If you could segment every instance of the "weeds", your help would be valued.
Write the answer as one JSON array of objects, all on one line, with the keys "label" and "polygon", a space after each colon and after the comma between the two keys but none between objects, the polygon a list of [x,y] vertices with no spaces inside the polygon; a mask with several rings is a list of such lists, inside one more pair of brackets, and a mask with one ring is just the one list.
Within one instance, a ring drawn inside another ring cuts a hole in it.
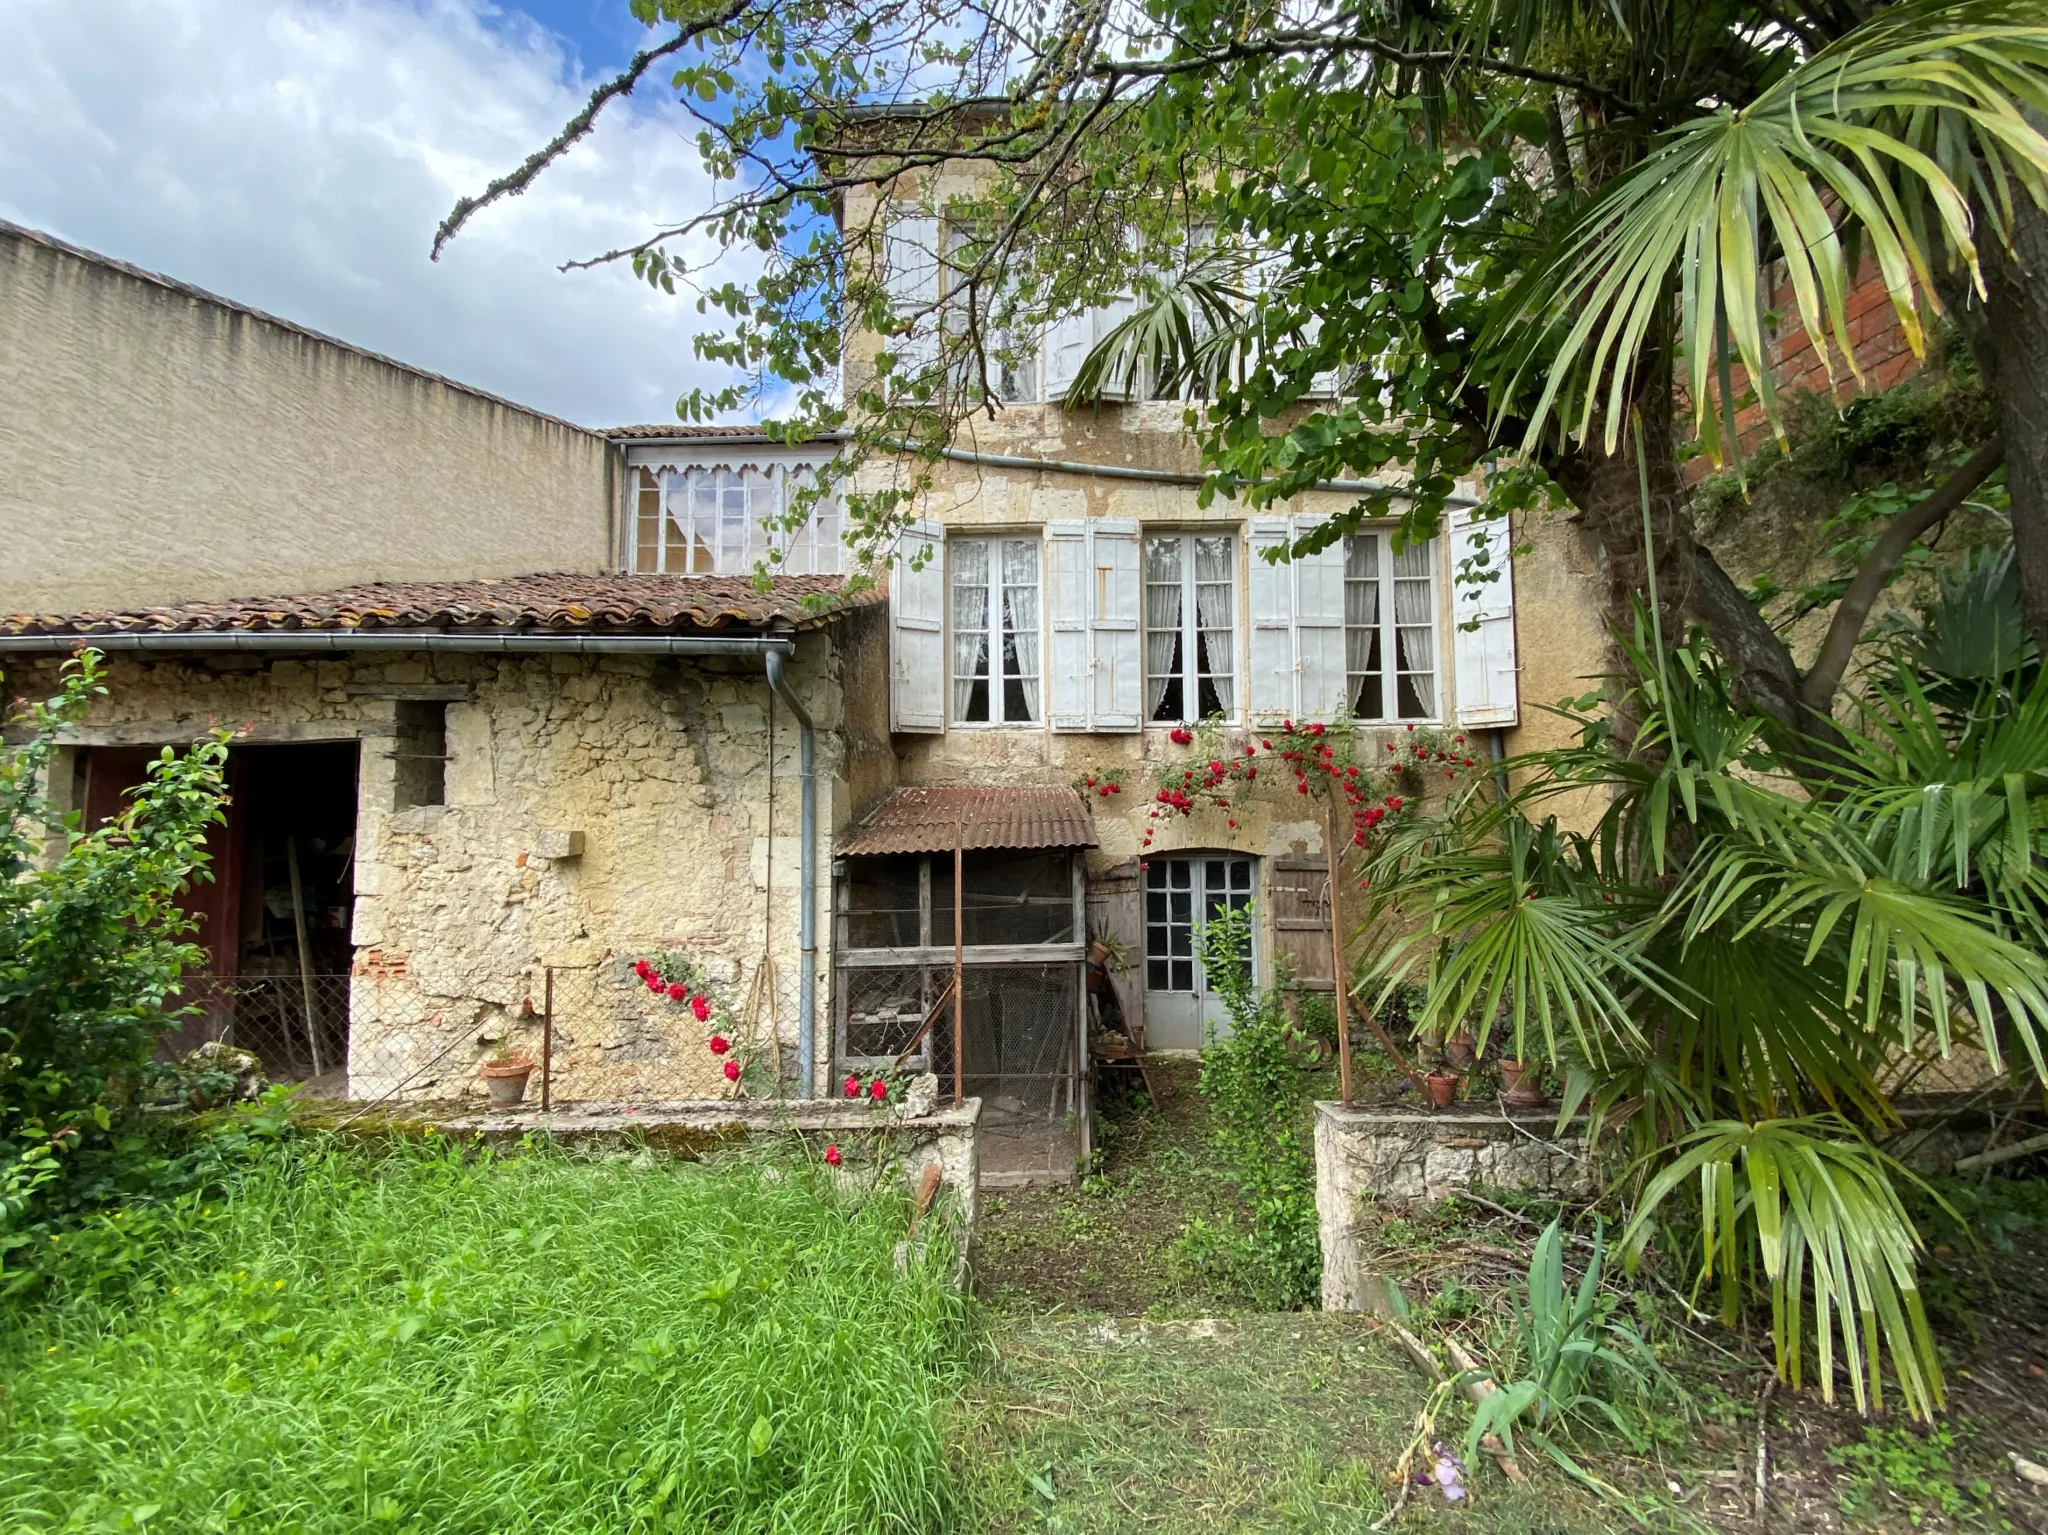
[{"label": "weeds", "polygon": [[1861,1440],[1829,1449],[1828,1460],[1848,1473],[1839,1500],[1841,1511],[1853,1519],[1875,1514],[1887,1500],[1903,1505],[1910,1522],[1917,1527],[1931,1511],[1954,1523],[1985,1512],[1993,1497],[1989,1482],[1975,1478],[1966,1488],[1959,1483],[1952,1457],[1955,1435],[1945,1426],[1924,1432],[1907,1427],[1882,1427],[1866,1426]]},{"label": "weeds", "polygon": [[956,1378],[958,1307],[941,1243],[896,1268],[905,1212],[900,1197],[847,1202],[807,1164],[729,1159],[700,1166],[542,1152],[510,1158],[402,1144],[376,1156],[319,1138],[270,1152],[229,1199],[194,1194],[123,1232],[124,1216],[76,1239],[96,1277],[0,1321],[0,1375],[10,1382],[0,1438],[0,1528],[355,1531],[386,1526],[424,1532],[926,1530],[945,1522],[950,1495],[938,1420]]}]

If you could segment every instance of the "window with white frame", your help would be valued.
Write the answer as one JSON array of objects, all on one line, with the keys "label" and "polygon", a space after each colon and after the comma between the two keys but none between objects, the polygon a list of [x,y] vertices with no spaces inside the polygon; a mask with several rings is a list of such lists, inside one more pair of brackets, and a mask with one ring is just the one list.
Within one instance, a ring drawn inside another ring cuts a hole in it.
[{"label": "window with white frame", "polygon": [[1437,717],[1439,703],[1433,542],[1407,545],[1396,553],[1388,530],[1351,534],[1345,546],[1344,595],[1347,712],[1362,721],[1425,720]]},{"label": "window with white frame", "polygon": [[1213,715],[1236,716],[1235,542],[1230,535],[1181,533],[1147,536],[1144,545],[1145,714],[1154,723],[1189,723]]},{"label": "window with white frame", "polygon": [[831,495],[820,499],[799,529],[785,528],[792,502],[816,464],[644,466],[635,470],[635,517],[632,570],[642,573],[737,575],[749,573],[765,562],[778,574],[841,574],[845,568],[838,502]]},{"label": "window with white frame", "polygon": [[1041,696],[1040,539],[1036,537],[949,540],[946,549],[951,585],[952,717],[958,723],[1037,723],[1043,720]]}]

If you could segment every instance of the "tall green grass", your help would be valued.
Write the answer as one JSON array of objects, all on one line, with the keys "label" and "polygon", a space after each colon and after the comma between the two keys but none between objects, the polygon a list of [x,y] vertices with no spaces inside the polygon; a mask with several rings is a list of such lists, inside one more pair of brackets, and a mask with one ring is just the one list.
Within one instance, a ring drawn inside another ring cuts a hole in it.
[{"label": "tall green grass", "polygon": [[[83,1257],[71,1291],[16,1309],[0,1327],[0,1530],[559,1532],[932,1530],[950,1509],[939,1417],[956,1379],[961,1304],[949,1286],[951,1255],[936,1247],[897,1270],[907,1206],[891,1193],[856,1201],[835,1193],[823,1171],[795,1161],[673,1164],[540,1153],[503,1158],[416,1147],[375,1154],[314,1140],[277,1150],[227,1198],[182,1206],[96,1284]],[[122,1246],[104,1233],[84,1243],[103,1255]]]}]

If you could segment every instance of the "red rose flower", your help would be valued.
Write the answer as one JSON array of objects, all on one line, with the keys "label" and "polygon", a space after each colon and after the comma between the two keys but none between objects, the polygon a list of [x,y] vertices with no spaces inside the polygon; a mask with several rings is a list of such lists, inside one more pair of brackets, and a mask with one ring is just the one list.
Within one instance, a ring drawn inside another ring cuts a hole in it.
[{"label": "red rose flower", "polygon": [[714,1055],[723,1056],[731,1049],[731,1042],[723,1036],[714,1034],[708,1041],[708,1047]]},{"label": "red rose flower", "polygon": [[727,1060],[723,1069],[725,1077],[729,1081],[737,1082],[741,1075],[741,1066],[736,1060]]},{"label": "red rose flower", "polygon": [[1404,803],[1401,797],[1397,796],[1390,796],[1385,802],[1387,807],[1394,810],[1400,809]]},{"label": "red rose flower", "polygon": [[666,993],[670,1000],[679,1002],[684,1000],[689,995],[687,987],[680,983],[676,983],[666,987]]},{"label": "red rose flower", "polygon": [[842,1086],[844,1097],[851,1099],[859,1097],[861,1092],[861,1085],[857,1076],[850,1074],[844,1079]]},{"label": "red rose flower", "polygon": [[843,1159],[840,1150],[835,1143],[827,1146],[824,1153],[824,1160],[828,1166],[836,1168],[841,1165]]},{"label": "red rose flower", "polygon": [[690,1006],[695,1019],[700,1022],[708,1021],[711,1014],[711,1007],[707,998],[701,994],[690,997]]},{"label": "red rose flower", "polygon": [[651,971],[644,979],[649,989],[658,994],[665,990],[664,983],[658,973]]},{"label": "red rose flower", "polygon": [[633,968],[634,974],[644,981],[649,975],[652,968],[647,960],[642,959],[635,962]]},{"label": "red rose flower", "polygon": [[1410,723],[1405,726],[1405,730],[1412,733],[1417,727],[1412,723]]},{"label": "red rose flower", "polygon": [[869,1094],[872,1100],[878,1103],[885,1101],[888,1094],[888,1086],[885,1080],[876,1077],[871,1083],[869,1089]]}]

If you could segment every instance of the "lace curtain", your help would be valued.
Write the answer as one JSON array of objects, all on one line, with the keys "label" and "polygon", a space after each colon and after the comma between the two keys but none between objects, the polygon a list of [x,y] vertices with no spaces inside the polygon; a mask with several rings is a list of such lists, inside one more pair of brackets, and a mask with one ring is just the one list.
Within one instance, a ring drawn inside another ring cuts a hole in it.
[{"label": "lace curtain", "polygon": [[[1178,681],[1182,624],[1181,546],[1179,538],[1155,538],[1145,541],[1145,615],[1146,681],[1145,718],[1159,719],[1169,691]],[[1177,718],[1184,706],[1178,706],[1172,712]]]},{"label": "lace curtain", "polygon": [[1393,557],[1396,664],[1399,675],[1402,716],[1430,717],[1436,713],[1436,654],[1432,570],[1433,543],[1407,547]]},{"label": "lace curtain", "polygon": [[[946,553],[952,568],[953,643],[953,716],[962,721],[987,718],[986,687],[988,672],[988,547],[984,542],[964,541],[950,545]],[[975,707],[976,683],[984,685],[979,707]]]},{"label": "lace curtain", "polygon": [[1005,690],[1004,719],[1015,722],[1040,720],[1039,545],[1029,540],[1005,540],[1002,546],[1002,584]]},{"label": "lace curtain", "polygon": [[1211,707],[1229,717],[1235,713],[1234,666],[1235,632],[1233,595],[1236,575],[1232,542],[1228,537],[1193,537],[1196,616],[1200,642],[1199,681],[1206,681],[1213,696],[1198,697],[1195,713],[1206,714]]}]

